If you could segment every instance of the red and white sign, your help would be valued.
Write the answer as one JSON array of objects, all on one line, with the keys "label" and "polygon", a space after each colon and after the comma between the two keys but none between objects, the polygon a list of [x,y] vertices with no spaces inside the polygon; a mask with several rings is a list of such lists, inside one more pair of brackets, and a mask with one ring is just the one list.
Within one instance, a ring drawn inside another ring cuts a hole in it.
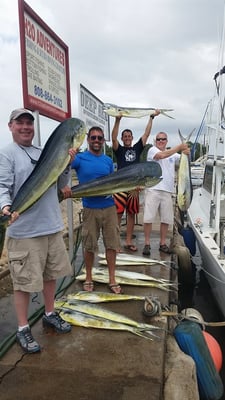
[{"label": "red and white sign", "polygon": [[33,111],[38,111],[43,115],[58,121],[62,121],[67,118],[71,117],[70,85],[69,76],[69,63],[68,48],[65,44],[23,0],[18,0],[19,6],[20,39],[21,47],[21,53],[22,75],[23,89],[24,107]]}]

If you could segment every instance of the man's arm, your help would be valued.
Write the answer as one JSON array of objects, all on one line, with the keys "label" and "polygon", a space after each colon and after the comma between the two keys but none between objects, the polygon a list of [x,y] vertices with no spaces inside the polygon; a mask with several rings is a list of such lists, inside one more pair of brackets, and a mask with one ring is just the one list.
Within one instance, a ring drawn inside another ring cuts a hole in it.
[{"label": "man's arm", "polygon": [[158,115],[160,114],[160,110],[155,110],[155,113],[149,117],[149,120],[145,129],[145,131],[141,138],[142,140],[143,146],[145,146],[147,142],[149,136],[151,132],[153,118]]},{"label": "man's arm", "polygon": [[114,125],[112,131],[112,146],[114,151],[116,151],[117,150],[119,145],[118,138],[119,129],[120,121],[122,117],[120,116],[116,117],[115,116],[115,120]]},{"label": "man's arm", "polygon": [[188,144],[184,143],[182,143],[172,148],[162,151],[157,152],[154,157],[155,160],[163,159],[168,157],[180,151],[183,152],[188,155],[190,152],[190,148],[189,150]]}]

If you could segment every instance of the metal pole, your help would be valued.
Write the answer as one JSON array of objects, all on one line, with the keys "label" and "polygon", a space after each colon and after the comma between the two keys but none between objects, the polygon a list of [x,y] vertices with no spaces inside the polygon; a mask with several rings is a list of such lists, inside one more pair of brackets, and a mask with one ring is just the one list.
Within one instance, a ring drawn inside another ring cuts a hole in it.
[{"label": "metal pole", "polygon": [[35,133],[33,141],[34,146],[41,146],[41,142],[40,129],[40,124],[39,111],[34,111],[33,114],[35,119],[34,123]]}]

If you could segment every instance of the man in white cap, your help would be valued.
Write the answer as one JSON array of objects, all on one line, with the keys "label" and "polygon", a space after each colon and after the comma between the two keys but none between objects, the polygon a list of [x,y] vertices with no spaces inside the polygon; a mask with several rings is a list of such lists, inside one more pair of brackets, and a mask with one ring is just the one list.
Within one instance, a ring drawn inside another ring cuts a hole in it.
[{"label": "man in white cap", "polygon": [[[45,305],[45,313],[43,317],[43,325],[52,328],[61,334],[71,331],[71,326],[60,317],[54,310],[54,301],[56,285],[56,279],[71,274],[71,266],[62,236],[63,222],[58,200],[56,184],[49,188],[39,200],[30,208],[19,216],[17,212],[10,213],[10,207],[19,189],[32,171],[41,154],[41,148],[32,145],[34,134],[34,117],[31,111],[21,108],[11,111],[8,126],[13,138],[13,143],[0,150],[0,207],[4,215],[11,215],[10,223],[7,229],[7,246],[10,271],[13,283],[15,308],[18,322],[18,329],[16,335],[16,340],[25,352],[32,353],[40,351],[41,347],[33,338],[28,321],[28,310],[30,293],[42,291]],[[59,178],[58,184],[62,189],[68,182],[68,171],[64,171]],[[74,155],[70,149],[71,160]]]}]

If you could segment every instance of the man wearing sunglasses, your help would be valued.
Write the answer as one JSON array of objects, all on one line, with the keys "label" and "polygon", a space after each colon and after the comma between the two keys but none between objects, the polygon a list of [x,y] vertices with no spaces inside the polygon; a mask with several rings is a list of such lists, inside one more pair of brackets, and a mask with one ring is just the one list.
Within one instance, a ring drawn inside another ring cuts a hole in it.
[{"label": "man wearing sunglasses", "polygon": [[[113,150],[116,156],[117,164],[118,169],[125,167],[132,164],[140,162],[140,157],[146,143],[150,134],[154,117],[160,114],[160,110],[155,110],[155,114],[150,116],[144,133],[138,141],[138,142],[132,145],[133,137],[133,132],[129,129],[124,129],[121,135],[121,139],[123,143],[123,147],[118,140],[119,127],[121,116],[116,117],[114,125],[112,132],[112,140]],[[121,224],[121,220],[125,209],[127,213],[127,222],[126,241],[124,247],[125,249],[133,252],[137,251],[137,247],[132,243],[132,239],[135,221],[135,215],[139,213],[139,194],[138,189],[131,192],[124,192],[115,194],[114,197],[116,205],[119,225]]]},{"label": "man wearing sunglasses", "polygon": [[147,161],[151,161],[153,160],[159,162],[162,169],[162,181],[153,187],[145,189],[144,212],[144,225],[145,245],[142,254],[147,256],[151,254],[150,237],[152,229],[152,223],[155,221],[158,211],[160,216],[160,238],[159,251],[170,254],[170,250],[166,243],[166,239],[168,231],[169,225],[173,223],[174,216],[173,209],[172,195],[174,192],[175,168],[176,164],[179,163],[180,155],[178,152],[183,152],[188,155],[191,152],[186,143],[182,143],[172,148],[167,149],[168,140],[166,132],[159,132],[156,136],[154,144],[149,150],[147,156]]},{"label": "man wearing sunglasses", "polygon": [[[115,282],[115,276],[116,252],[119,246],[119,228],[117,218],[116,208],[113,196],[82,197],[83,209],[83,216],[82,235],[84,254],[84,258],[86,269],[86,279],[83,285],[83,289],[90,292],[94,290],[94,285],[92,279],[92,269],[94,262],[95,253],[98,249],[98,240],[102,232],[103,242],[105,247],[106,257],[109,273],[109,289],[116,294],[121,293],[121,286]],[[82,153],[78,153],[73,160],[71,167],[76,171],[79,183],[84,183],[108,175],[113,172],[113,164],[112,159],[103,153],[104,137],[104,133],[100,127],[94,126],[89,131],[87,136],[88,150]]]}]

